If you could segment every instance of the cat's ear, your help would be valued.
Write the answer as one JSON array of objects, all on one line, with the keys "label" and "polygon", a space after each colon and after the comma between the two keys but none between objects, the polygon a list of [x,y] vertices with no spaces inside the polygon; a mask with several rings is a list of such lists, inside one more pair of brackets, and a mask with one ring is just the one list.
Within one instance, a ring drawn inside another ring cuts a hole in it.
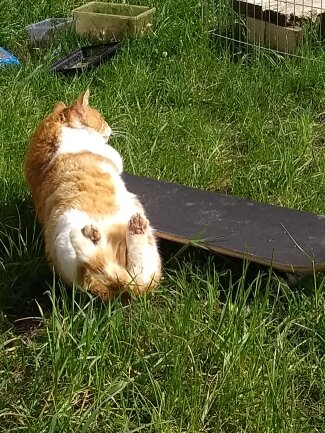
[{"label": "cat's ear", "polygon": [[65,107],[66,109],[66,105],[62,102],[60,102],[62,101],[58,102],[55,104],[53,112],[55,113],[60,111],[64,109]]},{"label": "cat's ear", "polygon": [[87,89],[76,101],[73,105],[73,106],[78,112],[83,113],[84,113],[89,104],[89,89]]}]

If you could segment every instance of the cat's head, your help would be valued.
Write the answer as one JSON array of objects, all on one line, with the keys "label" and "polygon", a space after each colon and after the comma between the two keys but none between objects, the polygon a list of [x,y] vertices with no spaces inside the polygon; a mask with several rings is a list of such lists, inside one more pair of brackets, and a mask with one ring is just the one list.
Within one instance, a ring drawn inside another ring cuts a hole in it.
[{"label": "cat's head", "polygon": [[101,114],[95,109],[89,105],[89,90],[87,89],[71,106],[67,106],[62,102],[57,102],[54,108],[53,114],[58,121],[63,125],[73,128],[89,128],[94,130],[101,134],[105,140],[108,140],[112,132],[111,128]]}]

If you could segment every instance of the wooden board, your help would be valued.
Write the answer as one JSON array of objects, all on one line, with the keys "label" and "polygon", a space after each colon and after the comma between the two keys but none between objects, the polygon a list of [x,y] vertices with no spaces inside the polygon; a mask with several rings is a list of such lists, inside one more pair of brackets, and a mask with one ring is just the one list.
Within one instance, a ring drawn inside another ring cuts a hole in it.
[{"label": "wooden board", "polygon": [[234,10],[250,17],[262,20],[281,26],[294,26],[298,24],[303,20],[309,20],[314,21],[319,15],[322,20],[322,15],[325,11],[325,2],[322,0],[231,0]]},{"label": "wooden board", "polygon": [[158,237],[185,244],[192,240],[197,245],[217,253],[239,258],[245,258],[257,263],[275,268],[285,272],[309,272],[325,270],[325,216],[280,207],[188,187],[177,184],[136,176],[125,173],[123,177],[129,190],[139,196],[145,208],[151,223],[156,228]]},{"label": "wooden board", "polygon": [[299,27],[290,27],[288,26],[284,27],[246,16],[247,37],[249,42],[255,45],[260,45],[285,53],[295,53],[303,43],[303,29]]}]

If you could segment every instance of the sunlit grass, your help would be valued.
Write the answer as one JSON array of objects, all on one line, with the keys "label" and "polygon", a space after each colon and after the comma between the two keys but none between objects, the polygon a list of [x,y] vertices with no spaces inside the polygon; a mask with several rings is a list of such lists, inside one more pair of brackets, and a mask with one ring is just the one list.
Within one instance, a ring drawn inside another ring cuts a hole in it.
[{"label": "sunlit grass", "polygon": [[[92,104],[102,111],[116,132],[111,143],[123,154],[126,168],[130,172],[325,214],[324,79],[322,63],[263,55],[255,58],[243,57],[233,61],[229,51],[221,49],[207,30],[204,3],[196,0],[156,0],[155,32],[139,41],[126,41],[118,56],[101,67],[75,78],[66,78],[49,73],[50,63],[76,48],[81,41],[72,36],[37,50],[29,46],[24,29],[26,25],[51,16],[65,16],[83,1],[62,0],[55,2],[39,1],[0,3],[0,44],[18,56],[22,64],[20,68],[0,69],[0,210],[0,431],[56,432],[197,432],[323,432],[325,428],[325,320],[324,279],[317,275],[301,280],[299,287],[289,288],[284,277],[243,264],[225,262],[206,253],[193,253],[186,249],[166,265],[164,281],[156,293],[124,305],[119,299],[107,305],[73,290],[66,291],[46,267],[43,253],[41,235],[23,178],[22,165],[25,151],[35,126],[51,109],[55,101],[72,102],[85,88],[90,87]],[[150,4],[146,0],[131,3]]]}]

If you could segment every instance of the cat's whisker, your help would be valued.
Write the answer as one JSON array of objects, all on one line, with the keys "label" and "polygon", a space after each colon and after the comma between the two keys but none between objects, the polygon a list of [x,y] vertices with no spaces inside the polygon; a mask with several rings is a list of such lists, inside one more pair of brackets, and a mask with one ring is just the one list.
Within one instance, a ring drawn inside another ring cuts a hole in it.
[{"label": "cat's whisker", "polygon": [[111,135],[114,137],[126,137],[127,135],[126,133],[118,132],[117,131],[113,131]]},{"label": "cat's whisker", "polygon": [[124,130],[114,129],[112,127],[112,134],[126,134],[124,135],[128,134],[128,132]]},{"label": "cat's whisker", "polygon": [[114,139],[114,137],[120,138],[118,137],[125,138],[131,138],[135,139],[135,136],[129,132],[126,131],[113,129],[111,135]]}]

